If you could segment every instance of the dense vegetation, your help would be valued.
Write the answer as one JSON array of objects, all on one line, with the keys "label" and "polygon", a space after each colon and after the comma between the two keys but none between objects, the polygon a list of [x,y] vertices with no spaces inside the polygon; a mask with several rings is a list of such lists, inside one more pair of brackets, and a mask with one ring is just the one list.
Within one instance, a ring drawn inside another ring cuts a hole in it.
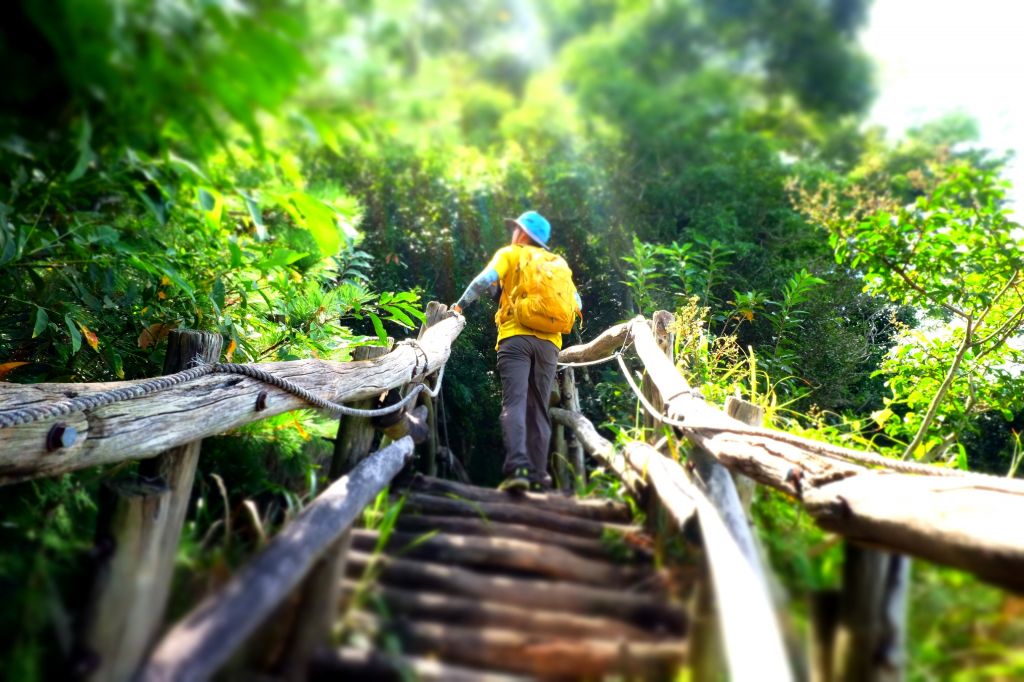
[{"label": "dense vegetation", "polygon": [[[59,1],[13,3],[0,33],[0,54],[10,74],[0,102],[0,381],[91,381],[150,376],[159,372],[166,333],[177,326],[219,331],[233,361],[349,356],[352,349],[416,327],[422,300],[453,301],[506,235],[501,219],[533,207],[552,219],[555,246],[573,265],[586,309],[586,337],[639,311],[679,310],[679,358],[710,398],[737,392],[764,405],[777,426],[902,457],[1014,475],[1020,462],[1024,414],[1020,336],[1024,312],[1024,232],[1008,217],[1001,157],[973,146],[974,124],[956,117],[930,123],[893,142],[862,124],[872,96],[870,61],[855,42],[868,8],[862,0],[471,1],[269,0],[251,3]],[[0,593],[11,596],[0,616],[0,658],[14,680],[43,678],[68,638],[60,615],[72,609],[101,481],[119,472],[95,471],[0,489]],[[259,540],[255,527],[218,537],[215,522],[253,500],[266,523],[281,522],[317,484],[320,438],[331,428],[311,415],[290,415],[208,442],[181,561],[196,568],[179,592],[195,592]],[[916,680],[943,677],[971,662],[983,677],[1022,671],[1003,646],[1022,639],[1013,601],[952,572],[918,567],[911,673]],[[472,310],[444,388],[448,445],[478,482],[496,478],[498,392],[493,372],[493,328],[486,303]],[[780,498],[760,500],[758,519],[766,530],[800,528],[797,534],[764,533],[797,593],[835,581],[835,550]],[[636,411],[614,375],[594,372],[586,409],[611,428],[632,429]],[[230,480],[231,498],[219,494],[217,480]],[[950,614],[946,627],[936,627],[934,613]]]}]

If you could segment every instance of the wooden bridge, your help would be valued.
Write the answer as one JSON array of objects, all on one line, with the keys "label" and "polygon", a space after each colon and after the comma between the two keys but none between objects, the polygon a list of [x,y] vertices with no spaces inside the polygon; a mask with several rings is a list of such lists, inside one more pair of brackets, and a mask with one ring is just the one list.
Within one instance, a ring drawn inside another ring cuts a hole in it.
[{"label": "wooden bridge", "polygon": [[[667,312],[617,325],[587,344],[563,349],[554,443],[561,481],[585,482],[584,452],[622,482],[647,511],[644,527],[622,502],[534,493],[515,496],[408,471],[415,437],[428,436],[428,473],[437,452],[432,398],[464,320],[431,303],[427,328],[385,354],[345,363],[306,361],[241,365],[218,364],[220,337],[194,331],[172,335],[163,379],[105,384],[0,385],[0,484],[140,459],[138,475],[107,486],[96,538],[102,562],[78,626],[71,673],[92,680],[312,679],[672,679],[686,666],[696,680],[900,680],[908,554],[963,569],[1010,590],[1024,591],[1024,525],[998,521],[1024,517],[1024,488],[1020,482],[893,461],[763,428],[755,406],[732,399],[723,411],[705,402],[676,369],[668,336],[671,318]],[[164,623],[172,570],[203,438],[310,404],[342,415],[329,486],[227,582],[176,623]],[[788,622],[748,517],[751,489],[759,483],[787,493],[824,527],[847,538],[843,590],[816,605],[809,642],[802,642]],[[617,360],[645,409],[656,440],[611,444],[580,412],[572,364]],[[669,541],[685,547],[684,558],[666,564],[660,549]],[[629,345],[644,367],[638,382],[623,358]],[[379,407],[377,398],[390,391],[402,409]],[[371,418],[387,435],[374,453]],[[675,450],[685,436],[685,458]]]}]

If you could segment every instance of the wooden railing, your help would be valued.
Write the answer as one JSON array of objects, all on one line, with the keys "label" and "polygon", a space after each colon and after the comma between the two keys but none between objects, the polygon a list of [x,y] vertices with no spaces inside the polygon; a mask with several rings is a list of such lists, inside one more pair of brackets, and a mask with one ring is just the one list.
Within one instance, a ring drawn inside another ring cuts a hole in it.
[{"label": "wooden railing", "polygon": [[[646,443],[632,442],[619,447],[604,439],[579,411],[552,408],[552,420],[572,430],[588,452],[638,492],[648,487],[682,530],[700,524],[729,671],[734,680],[788,679],[794,676],[786,652],[787,642],[771,602],[773,589],[734,481],[749,479],[783,492],[797,500],[822,527],[848,538],[844,587],[831,616],[823,618],[813,645],[817,679],[884,679],[883,670],[898,666],[899,623],[892,620],[906,596],[907,568],[904,553],[966,570],[984,579],[1016,591],[1024,591],[1024,525],[999,521],[1020,518],[1024,510],[1024,484],[995,477],[910,467],[912,474],[867,466],[885,462],[877,455],[851,451],[761,428],[756,413],[746,422],[734,417],[751,409],[718,410],[693,391],[666,352],[667,344],[655,336],[667,326],[665,312],[650,321],[638,318],[610,329],[586,345],[562,350],[560,362],[589,362],[609,355],[631,340],[644,369],[646,402],[659,410],[659,420],[693,443],[686,467]],[[701,646],[692,646],[695,668],[700,666]],[[732,408],[752,407],[734,400]]]},{"label": "wooden railing", "polygon": [[[247,375],[212,373],[126,400],[0,428],[0,484],[53,475],[99,465],[141,460],[137,476],[105,485],[96,542],[100,562],[77,639],[75,668],[79,677],[95,680],[161,679],[207,679],[271,618],[285,625],[278,636],[289,644],[279,666],[287,677],[303,669],[308,652],[329,633],[328,610],[335,603],[349,526],[413,454],[413,439],[406,435],[368,457],[371,439],[364,437],[369,418],[342,419],[331,471],[334,482],[275,537],[246,567],[169,631],[154,649],[154,641],[162,627],[175,559],[203,438],[308,405],[295,391],[305,390],[331,402],[363,408],[387,391],[421,383],[442,369],[465,322],[461,317],[446,317],[443,304],[428,305],[428,324],[415,342],[402,343],[382,357],[344,363],[315,360],[248,365],[287,382],[283,388]],[[30,419],[31,408],[111,395],[110,390],[146,384],[140,381],[97,384],[0,385],[0,413],[9,422]],[[178,330],[170,335],[165,374],[175,375],[195,362],[216,363],[221,350],[219,335]],[[298,606],[283,606],[294,594]]]}]

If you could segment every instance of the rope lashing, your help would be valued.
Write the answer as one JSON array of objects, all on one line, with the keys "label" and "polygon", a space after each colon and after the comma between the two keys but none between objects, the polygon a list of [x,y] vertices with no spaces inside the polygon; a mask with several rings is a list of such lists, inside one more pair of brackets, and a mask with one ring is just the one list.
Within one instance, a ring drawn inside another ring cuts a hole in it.
[{"label": "rope lashing", "polygon": [[[209,363],[200,365],[179,372],[128,386],[37,406],[24,407],[0,412],[0,429],[27,424],[46,419],[92,410],[112,404],[160,392],[211,374],[228,374],[241,375],[277,387],[334,416],[374,417],[387,415],[400,410],[424,390],[433,398],[440,392],[444,374],[444,364],[438,371],[435,387],[431,390],[425,383],[417,384],[399,403],[378,409],[358,409],[325,399],[286,379],[281,378],[255,366],[233,363]],[[422,348],[414,341],[414,346],[427,357]],[[424,363],[423,370],[428,368]]]}]

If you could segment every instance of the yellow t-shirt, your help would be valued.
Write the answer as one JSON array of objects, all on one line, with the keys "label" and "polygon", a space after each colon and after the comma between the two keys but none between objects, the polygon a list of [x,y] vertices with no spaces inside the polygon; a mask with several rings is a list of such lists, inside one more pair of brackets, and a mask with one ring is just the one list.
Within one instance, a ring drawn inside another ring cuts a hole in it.
[{"label": "yellow t-shirt", "polygon": [[508,297],[513,287],[513,281],[520,258],[528,249],[541,250],[537,247],[525,245],[510,245],[497,250],[487,267],[492,268],[497,272],[502,289],[501,298],[498,311],[495,316],[497,328],[496,350],[503,339],[513,336],[522,335],[528,335],[551,341],[559,350],[562,346],[562,335],[556,332],[552,333],[538,331],[520,325],[515,319],[511,312],[511,307]]}]

